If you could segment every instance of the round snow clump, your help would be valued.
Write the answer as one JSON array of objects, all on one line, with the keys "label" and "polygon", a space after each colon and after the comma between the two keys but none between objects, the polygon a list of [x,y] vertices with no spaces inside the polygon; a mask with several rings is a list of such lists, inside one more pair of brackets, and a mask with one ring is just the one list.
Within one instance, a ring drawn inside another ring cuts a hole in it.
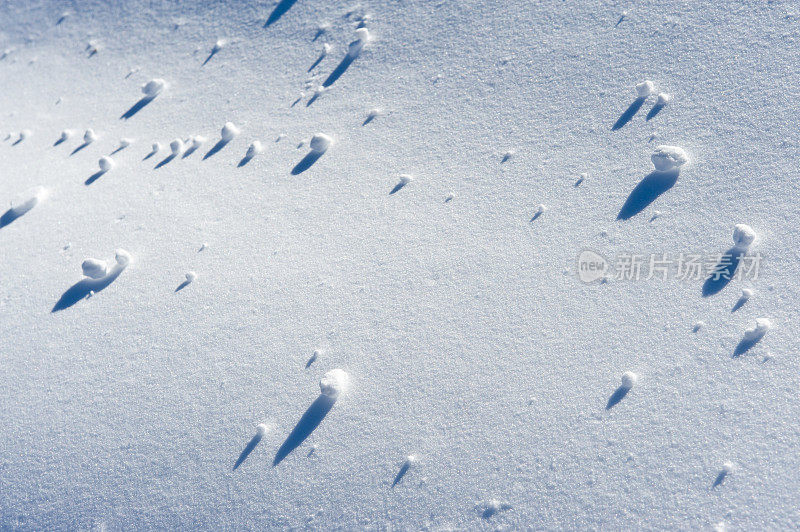
[{"label": "round snow clump", "polygon": [[327,56],[327,54],[331,52],[332,48],[332,45],[328,43],[325,43],[322,50],[321,55],[323,57]]},{"label": "round snow clump", "polygon": [[364,27],[360,27],[362,28],[358,28],[355,32],[356,39],[359,41],[365,42],[369,40],[370,40],[370,36],[369,31]]},{"label": "round snow clump", "polygon": [[133,140],[128,138],[121,138],[119,144],[121,149],[122,148],[126,148],[130,146],[133,142]]},{"label": "round snow clump", "polygon": [[248,149],[246,153],[246,158],[251,159],[263,151],[263,147],[260,141],[257,140],[252,142]]},{"label": "round snow clump", "polygon": [[95,132],[90,128],[85,131],[84,136],[84,141],[87,145],[93,142],[98,138]]},{"label": "round snow clump", "polygon": [[176,139],[170,142],[170,148],[173,156],[177,156],[183,151],[184,147],[183,141],[180,139]]},{"label": "round snow clump", "polygon": [[414,180],[414,177],[408,174],[401,174],[399,177],[399,181],[401,185],[406,185]]},{"label": "round snow clump", "polygon": [[106,172],[112,169],[115,165],[114,161],[111,157],[105,156],[98,161],[99,167],[101,171]]},{"label": "round snow clump", "polygon": [[654,91],[655,87],[653,82],[649,80],[640,83],[635,86],[636,91],[639,98],[646,98]]},{"label": "round snow clump", "polygon": [[73,132],[70,130],[63,130],[59,139],[60,142],[63,142],[67,140],[72,136]]},{"label": "round snow clump", "polygon": [[149,98],[153,98],[161,93],[167,87],[167,83],[163,79],[159,78],[156,78],[151,80],[142,86],[142,92]]},{"label": "round snow clump", "polygon": [[231,122],[227,122],[223,127],[221,131],[221,138],[223,141],[228,142],[232,140],[240,133],[240,129],[236,125]]},{"label": "round snow clump", "polygon": [[162,147],[160,143],[158,142],[156,142],[152,144],[152,153],[156,153],[160,151]]},{"label": "round snow clump", "polygon": [[548,207],[547,206],[543,204],[540,204],[537,206],[536,215],[540,215],[547,211],[548,209]]},{"label": "round snow clump", "polygon": [[751,289],[746,288],[742,290],[741,298],[744,302],[748,300],[753,296],[754,292],[752,289]]},{"label": "round snow clump", "polygon": [[89,258],[82,262],[82,269],[83,275],[92,279],[99,279],[105,277],[107,273],[107,262],[93,258]]},{"label": "round snow clump", "polygon": [[197,276],[196,272],[192,271],[190,271],[185,274],[186,280],[187,283],[191,283],[195,281],[197,277]]},{"label": "round snow clump", "polygon": [[766,318],[757,318],[753,329],[749,329],[745,331],[744,340],[749,342],[752,341],[756,341],[760,339],[772,328],[772,324],[770,320]]},{"label": "round snow clump", "polygon": [[32,135],[32,131],[28,129],[24,129],[20,132],[19,136],[20,140],[24,140],[28,138]]},{"label": "round snow clump", "polygon": [[349,384],[349,375],[343,370],[338,368],[328,371],[319,382],[321,394],[336,399],[341,393],[345,392]]},{"label": "round snow clump", "polygon": [[224,39],[218,39],[215,43],[212,49],[212,53],[216,53],[226,46],[228,40]]},{"label": "round snow clump", "polygon": [[738,224],[734,226],[733,239],[735,248],[740,249],[747,249],[754,241],[756,237],[755,231],[749,226],[745,224]]},{"label": "round snow clump", "polygon": [[638,380],[638,375],[630,371],[626,371],[622,376],[621,382],[621,386],[626,389],[630,389],[635,385]]},{"label": "round snow clump", "polygon": [[662,92],[657,95],[657,99],[656,104],[658,106],[665,106],[671,101],[672,97],[671,95],[667,93]]},{"label": "round snow clump", "polygon": [[332,143],[332,138],[322,133],[318,133],[313,136],[310,141],[310,147],[311,151],[319,153],[323,153],[329,148]]},{"label": "round snow clump", "polygon": [[194,149],[198,149],[202,144],[206,142],[206,138],[204,136],[198,135],[194,135],[196,136],[191,137],[190,141],[191,143],[191,147]]},{"label": "round snow clump", "polygon": [[265,423],[261,423],[257,425],[256,432],[258,436],[262,437],[269,431],[271,427]]},{"label": "round snow clump", "polygon": [[115,254],[115,258],[117,262],[118,266],[125,267],[130,263],[131,257],[129,253],[122,248],[116,250]]},{"label": "round snow clump", "polygon": [[689,158],[685,151],[681,148],[676,146],[660,145],[655,150],[651,157],[652,162],[657,171],[664,172],[679,168],[688,162]]},{"label": "round snow clump", "polygon": [[722,467],[722,471],[725,475],[729,475],[730,474],[734,471],[735,467],[736,466],[732,463],[733,462],[728,461],[724,462]]},{"label": "round snow clump", "polygon": [[382,110],[378,108],[374,108],[369,111],[367,115],[369,119],[373,119],[379,116],[382,112]]},{"label": "round snow clump", "polygon": [[698,321],[694,324],[693,329],[694,332],[697,332],[705,326],[705,323],[701,320],[699,321]]}]

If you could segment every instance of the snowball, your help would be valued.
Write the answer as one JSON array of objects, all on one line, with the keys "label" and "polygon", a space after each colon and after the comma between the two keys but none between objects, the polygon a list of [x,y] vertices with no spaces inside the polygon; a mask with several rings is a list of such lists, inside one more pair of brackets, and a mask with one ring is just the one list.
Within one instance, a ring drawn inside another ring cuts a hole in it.
[{"label": "snowball", "polygon": [[726,475],[730,474],[734,471],[735,467],[733,463],[729,461],[725,461],[727,462],[724,462],[722,468],[722,472]]},{"label": "snowball", "polygon": [[705,324],[703,321],[698,321],[694,324],[693,329],[694,330],[692,331],[697,332],[706,325]]},{"label": "snowball", "polygon": [[668,171],[679,168],[689,161],[688,156],[682,148],[676,146],[660,145],[655,150],[651,157],[652,162],[657,171]]},{"label": "snowball", "polygon": [[310,147],[311,151],[319,153],[323,153],[329,148],[332,143],[332,138],[324,134],[319,133],[314,135],[311,139],[310,143]]},{"label": "snowball", "polygon": [[343,370],[338,368],[328,371],[319,382],[321,394],[336,399],[341,393],[345,392],[349,384],[349,375]]},{"label": "snowball", "polygon": [[248,149],[246,153],[246,159],[250,159],[254,157],[259,153],[263,152],[263,147],[260,141],[257,140],[252,142]]},{"label": "snowball", "polygon": [[537,206],[536,215],[540,215],[547,211],[548,209],[548,207],[547,206],[543,204],[540,204]]},{"label": "snowball", "polygon": [[63,130],[59,139],[60,142],[63,142],[67,140],[72,136],[73,132],[70,130]]},{"label": "snowball", "polygon": [[271,427],[265,423],[261,423],[257,425],[256,432],[259,437],[263,437],[269,431]]},{"label": "snowball", "polygon": [[191,137],[190,141],[192,150],[193,149],[198,149],[202,144],[206,142],[207,139],[204,136],[198,135]]},{"label": "snowball", "polygon": [[228,142],[232,140],[240,133],[240,129],[235,125],[231,122],[227,122],[223,127],[221,131],[221,138],[224,142]]},{"label": "snowball", "polygon": [[99,159],[98,165],[101,171],[106,172],[112,169],[115,165],[114,161],[111,157],[105,156]]},{"label": "snowball", "polygon": [[215,43],[212,49],[212,53],[216,53],[226,46],[228,40],[224,39],[218,39]]},{"label": "snowball", "polygon": [[755,322],[754,328],[746,330],[744,336],[744,342],[754,342],[759,340],[771,329],[772,325],[771,321],[766,318],[757,318]]},{"label": "snowball", "polygon": [[360,27],[362,28],[358,28],[355,32],[356,38],[358,41],[362,41],[365,42],[369,40],[370,36],[369,31],[364,27]]},{"label": "snowball", "polygon": [[97,136],[95,132],[90,128],[85,131],[83,139],[86,144],[89,144],[97,140]]},{"label": "snowball", "polygon": [[646,98],[654,91],[655,87],[652,81],[647,80],[641,83],[640,83],[635,86],[636,91],[639,98]]},{"label": "snowball", "polygon": [[738,224],[734,226],[733,239],[735,248],[745,250],[752,244],[756,237],[755,231],[749,226],[745,224]]},{"label": "snowball", "polygon": [[99,279],[105,277],[107,273],[107,263],[104,261],[92,258],[90,258],[83,261],[82,266],[82,271],[84,276],[94,279]]},{"label": "snowball", "polygon": [[406,174],[401,174],[399,177],[399,181],[401,185],[406,185],[414,180],[414,177],[410,175]]},{"label": "snowball", "polygon": [[183,151],[184,147],[183,141],[180,139],[176,139],[170,142],[170,148],[173,156],[177,156]]},{"label": "snowball", "polygon": [[638,376],[634,372],[628,371],[622,375],[621,383],[621,387],[625,389],[630,389],[635,385],[638,380]]},{"label": "snowball", "polygon": [[368,117],[369,119],[373,119],[379,116],[382,112],[382,110],[378,108],[373,108],[375,109],[371,109],[368,113]]},{"label": "snowball", "polygon": [[186,280],[187,283],[191,283],[196,280],[197,276],[196,272],[192,271],[190,271],[185,274]]},{"label": "snowball", "polygon": [[156,78],[149,81],[144,85],[142,87],[142,91],[147,98],[153,98],[160,94],[167,87],[167,83],[163,79],[159,78]]},{"label": "snowball", "polygon": [[31,130],[27,129],[23,129],[19,134],[19,136],[20,140],[24,140],[30,137],[32,134]]},{"label": "snowball", "polygon": [[661,92],[662,93],[658,93],[657,98],[656,105],[659,106],[665,106],[671,101],[672,97],[671,95],[667,93]]},{"label": "snowball", "polygon": [[152,144],[152,152],[155,153],[159,152],[160,151],[162,147],[160,143],[158,142],[156,142]]},{"label": "snowball", "polygon": [[323,48],[321,54],[323,57],[327,55],[332,49],[332,45],[325,43],[323,46]]},{"label": "snowball", "polygon": [[120,139],[119,144],[121,148],[126,148],[130,146],[133,142],[133,140],[128,138],[124,138]]},{"label": "snowball", "polygon": [[130,263],[131,257],[129,253],[122,248],[116,250],[115,254],[115,258],[117,262],[118,266],[125,267]]},{"label": "snowball", "polygon": [[745,302],[751,298],[754,293],[753,289],[748,289],[746,288],[742,290],[741,299],[744,303]]},{"label": "snowball", "polygon": [[199,249],[198,252],[203,251],[208,248],[208,244],[204,242]]}]

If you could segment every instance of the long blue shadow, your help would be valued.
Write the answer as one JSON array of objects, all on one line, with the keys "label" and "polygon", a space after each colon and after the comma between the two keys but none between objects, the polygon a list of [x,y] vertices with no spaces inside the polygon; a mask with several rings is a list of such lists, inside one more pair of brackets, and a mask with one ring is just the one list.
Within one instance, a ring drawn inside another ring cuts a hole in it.
[{"label": "long blue shadow", "polygon": [[311,151],[299,162],[295,166],[291,171],[291,175],[298,175],[309,169],[322,155],[325,152],[319,152]]},{"label": "long blue shadow", "polygon": [[88,178],[87,179],[84,184],[87,186],[91,185],[93,183],[103,175],[107,172],[104,170],[99,170],[99,171],[93,174]]},{"label": "long blue shadow", "polygon": [[287,438],[276,453],[273,463],[274,468],[295,449],[304,442],[307,437],[314,431],[326,416],[334,404],[336,399],[326,395],[321,394],[310,406],[303,415]]},{"label": "long blue shadow", "polygon": [[712,488],[715,488],[719,486],[725,480],[727,476],[727,472],[723,470],[717,476],[713,484],[712,483]]},{"label": "long blue shadow", "polygon": [[124,119],[126,120],[132,117],[136,114],[155,99],[155,96],[144,96],[122,115],[121,115],[120,119]]},{"label": "long blue shadow", "polygon": [[678,178],[679,173],[678,169],[665,172],[655,171],[649,174],[639,182],[629,195],[618,214],[617,220],[626,220],[634,216],[642,211],[660,196],[674,186]]},{"label": "long blue shadow", "polygon": [[401,468],[395,477],[391,487],[394,488],[402,479],[408,471],[410,467],[410,462],[406,461]]},{"label": "long blue shadow", "polygon": [[648,121],[655,117],[665,106],[666,105],[660,104],[662,105],[656,104],[651,108],[651,109],[646,116],[646,121]]},{"label": "long blue shadow", "polygon": [[246,460],[249,455],[256,447],[263,437],[262,433],[256,433],[241,453],[234,465],[232,470],[235,470]]},{"label": "long blue shadow", "polygon": [[100,279],[85,278],[72,286],[62,295],[51,311],[53,313],[63,310],[72,306],[83,299],[91,292],[98,293],[114,282],[124,269],[117,266],[115,266],[108,275]]},{"label": "long blue shadow", "polygon": [[765,334],[761,334],[753,338],[745,338],[740,341],[736,347],[733,354],[734,358],[738,357],[744,354],[748,351],[759,342],[760,342],[764,335]]},{"label": "long blue shadow", "polygon": [[336,68],[334,70],[323,83],[323,87],[328,87],[337,81],[344,73],[350,66],[357,56],[346,55]]},{"label": "long blue shadow", "polygon": [[307,72],[311,72],[315,67],[319,65],[326,56],[328,54],[324,53],[321,53],[320,55],[308,69]]},{"label": "long blue shadow", "polygon": [[171,153],[171,154],[157,164],[154,168],[154,169],[158,169],[164,166],[173,160],[177,157],[177,154],[173,153]]},{"label": "long blue shadow", "polygon": [[221,139],[204,155],[203,160],[205,160],[211,157],[217,153],[231,141],[226,141]]},{"label": "long blue shadow", "polygon": [[264,29],[276,22],[295,4],[297,0],[281,0],[272,11],[264,25]]},{"label": "long blue shadow", "polygon": [[646,99],[647,98],[639,97],[634,100],[629,107],[625,110],[612,127],[612,131],[616,131],[624,126],[632,119],[642,106]]},{"label": "long blue shadow", "polygon": [[714,269],[704,283],[702,289],[702,297],[708,297],[718,293],[727,286],[732,279],[741,260],[743,253],[734,247],[732,247],[723,254]]},{"label": "long blue shadow", "polygon": [[202,64],[201,67],[204,67],[218,52],[218,50],[212,50],[205,60]]},{"label": "long blue shadow", "polygon": [[87,147],[90,143],[85,141],[84,142],[73,150],[70,154],[70,156],[71,156],[77,153]]},{"label": "long blue shadow", "polygon": [[0,229],[8,225],[16,220],[26,213],[19,213],[15,208],[9,208],[0,218]]},{"label": "long blue shadow", "polygon": [[617,404],[627,395],[631,388],[623,386],[619,386],[611,396],[608,401],[606,406],[606,410],[610,410],[612,408]]}]

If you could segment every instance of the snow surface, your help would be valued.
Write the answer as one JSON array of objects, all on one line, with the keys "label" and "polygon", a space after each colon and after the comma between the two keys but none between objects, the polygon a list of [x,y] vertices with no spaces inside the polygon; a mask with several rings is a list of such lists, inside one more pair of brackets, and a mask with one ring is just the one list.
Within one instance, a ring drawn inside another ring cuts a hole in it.
[{"label": "snow surface", "polygon": [[[478,528],[593,529],[787,529],[800,524],[800,336],[798,328],[800,221],[800,9],[796,2],[529,2],[427,1],[295,2],[126,2],[29,0],[0,3],[0,180],[3,207],[35,185],[47,188],[48,198],[20,216],[0,220],[0,529],[474,529]],[[576,257],[586,248],[608,258],[620,253],[725,253],[738,222],[754,228],[763,262],[759,279],[733,282],[706,298],[700,281],[672,279],[583,283],[576,277]],[[649,156],[657,144],[681,146],[691,158],[672,187],[634,216],[617,216],[635,186],[652,172]],[[121,247],[130,252],[106,277],[82,285],[81,262]],[[335,403],[320,399],[318,383],[334,367],[347,371],[351,386]],[[211,141],[168,161],[149,146],[200,135]],[[636,105],[634,86],[647,78],[675,98],[656,112],[653,97]],[[738,357],[733,353],[756,317],[772,321],[770,332]],[[336,142],[323,156],[306,160],[308,139],[321,130]],[[124,136],[139,141],[114,155],[114,171],[95,178],[98,158],[110,155]],[[252,141],[285,136],[244,166],[238,163]],[[610,407],[626,370],[640,376],[636,386]],[[370,42],[348,57],[358,25],[369,28]],[[96,141],[83,144],[80,133],[54,145],[63,130],[98,132]],[[169,88],[151,99],[140,88],[160,78]],[[231,121],[242,132],[219,146],[221,125]],[[199,281],[177,292],[175,282],[187,271],[197,271]],[[398,470],[411,454],[423,457],[393,486]],[[758,295],[732,313],[744,285]],[[222,35],[228,45],[205,64],[211,44]],[[371,108],[392,110],[362,126]],[[400,174],[417,177],[393,195]],[[714,485],[726,461],[737,469]],[[334,47],[311,71],[325,42]],[[551,210],[531,223],[539,203]],[[330,89],[311,102],[319,85]],[[34,134],[15,144],[24,129]]]}]

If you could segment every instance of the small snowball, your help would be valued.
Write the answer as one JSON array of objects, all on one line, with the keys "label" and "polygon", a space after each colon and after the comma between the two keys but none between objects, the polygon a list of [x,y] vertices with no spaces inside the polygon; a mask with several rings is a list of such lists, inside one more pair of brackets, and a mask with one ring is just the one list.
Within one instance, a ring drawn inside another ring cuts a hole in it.
[{"label": "small snowball", "polygon": [[657,98],[656,105],[659,106],[664,106],[671,102],[672,97],[671,95],[667,93],[661,92],[662,93],[658,93]]},{"label": "small snowball", "polygon": [[180,139],[176,139],[170,142],[170,149],[173,156],[178,156],[183,152],[184,148],[184,142]]},{"label": "small snowball", "polygon": [[542,215],[544,213],[548,210],[548,207],[547,206],[543,204],[539,204],[537,207],[536,213],[534,213],[538,216]]},{"label": "small snowball", "polygon": [[660,145],[655,150],[651,157],[652,162],[657,171],[669,171],[673,169],[678,169],[689,161],[688,154],[681,148],[676,146]]},{"label": "small snowball", "polygon": [[106,172],[112,169],[115,165],[114,161],[111,157],[105,156],[99,159],[98,165],[101,171]]},{"label": "small snowball", "polygon": [[694,324],[693,328],[693,332],[697,332],[705,326],[704,322],[702,321],[698,321]]},{"label": "small snowball", "polygon": [[19,138],[20,140],[24,140],[28,138],[32,135],[32,131],[28,129],[24,129],[19,133]]},{"label": "small snowball", "polygon": [[144,85],[142,87],[142,91],[146,97],[151,98],[155,97],[165,90],[167,83],[162,78],[156,78],[149,81]]},{"label": "small snowball", "polygon": [[115,256],[118,265],[124,268],[130,263],[131,257],[129,253],[123,249],[116,249]]},{"label": "small snowball", "polygon": [[310,143],[310,147],[311,151],[318,153],[323,153],[329,148],[332,143],[332,138],[322,133],[319,133],[314,135],[311,139]]},{"label": "small snowball", "polygon": [[738,224],[734,226],[733,239],[735,248],[742,250],[746,250],[754,241],[756,237],[755,231],[749,226],[745,224]]},{"label": "small snowball", "polygon": [[246,153],[246,158],[251,159],[263,151],[263,147],[260,141],[257,140],[252,142],[248,149]]},{"label": "small snowball", "polygon": [[133,142],[133,140],[128,138],[121,138],[119,142],[120,148],[126,148],[130,146]]},{"label": "small snowball", "polygon": [[406,174],[401,174],[399,177],[399,181],[401,185],[406,185],[414,180],[414,177],[410,175]]},{"label": "small snowball", "polygon": [[264,423],[261,423],[257,425],[256,432],[259,437],[263,437],[271,428],[268,424]]},{"label": "small snowball", "polygon": [[638,375],[630,371],[626,371],[622,376],[621,382],[621,386],[625,389],[630,389],[635,385],[638,380]]},{"label": "small snowball", "polygon": [[635,86],[636,91],[639,98],[646,98],[654,91],[655,87],[653,82],[649,80],[640,83]]},{"label": "small snowball", "polygon": [[60,142],[63,142],[67,140],[72,136],[73,132],[70,130],[63,130],[59,139]]},{"label": "small snowball", "polygon": [[278,135],[275,142],[279,142],[287,137],[287,134],[283,133],[282,133]]},{"label": "small snowball", "polygon": [[725,475],[729,475],[730,474],[734,471],[735,467],[733,463],[729,461],[725,461],[727,462],[724,462],[722,467],[722,471]]},{"label": "small snowball", "polygon": [[352,41],[349,45],[347,55],[348,57],[353,58],[357,57],[360,53],[363,48],[370,39],[370,36],[367,28],[363,27],[357,29],[355,33],[356,35],[356,40]]},{"label": "small snowball", "polygon": [[409,467],[416,463],[418,459],[417,455],[411,454],[406,459],[404,466]]},{"label": "small snowball", "polygon": [[369,111],[367,117],[371,120],[379,116],[382,112],[382,110],[378,108],[374,108]]},{"label": "small snowball", "polygon": [[156,142],[152,144],[152,153],[154,153],[154,154],[160,151],[162,147],[160,143],[158,142]]},{"label": "small snowball", "polygon": [[84,276],[94,279],[99,279],[105,277],[107,273],[107,262],[98,259],[90,258],[82,262],[82,271]]},{"label": "small snowball", "polygon": [[358,28],[355,32],[356,38],[357,40],[366,42],[370,39],[370,35],[368,30],[364,27],[360,27],[362,28]]},{"label": "small snowball", "polygon": [[322,394],[335,399],[342,393],[345,392],[349,384],[349,375],[343,370],[338,368],[328,371],[319,382],[321,393]]},{"label": "small snowball", "polygon": [[744,302],[748,301],[753,295],[754,293],[755,292],[751,289],[746,288],[742,290],[742,293],[740,299]]},{"label": "small snowball", "polygon": [[197,276],[196,272],[192,271],[190,271],[185,274],[186,280],[187,283],[191,283],[195,281],[197,277]]},{"label": "small snowball", "polygon": [[221,138],[223,141],[228,142],[232,140],[240,133],[240,129],[236,125],[231,122],[227,122],[223,127],[221,131]]},{"label": "small snowball", "polygon": [[202,243],[201,247],[199,248],[198,252],[203,251],[206,249],[207,249],[208,245],[207,243]]},{"label": "small snowball", "polygon": [[744,341],[748,342],[752,342],[760,340],[772,327],[772,324],[770,320],[766,318],[756,318],[754,328],[746,330],[744,336]]},{"label": "small snowball", "polygon": [[327,54],[331,52],[332,48],[332,45],[325,43],[322,50],[321,55],[323,57],[327,56]]},{"label": "small snowball", "polygon": [[192,149],[197,149],[205,143],[207,139],[203,136],[199,135],[195,135],[190,138],[190,144]]},{"label": "small snowball", "polygon": [[216,53],[226,46],[228,41],[225,39],[218,39],[215,43],[212,49],[212,53]]},{"label": "small snowball", "polygon": [[97,134],[90,128],[85,131],[83,139],[86,144],[90,144],[98,139]]}]

